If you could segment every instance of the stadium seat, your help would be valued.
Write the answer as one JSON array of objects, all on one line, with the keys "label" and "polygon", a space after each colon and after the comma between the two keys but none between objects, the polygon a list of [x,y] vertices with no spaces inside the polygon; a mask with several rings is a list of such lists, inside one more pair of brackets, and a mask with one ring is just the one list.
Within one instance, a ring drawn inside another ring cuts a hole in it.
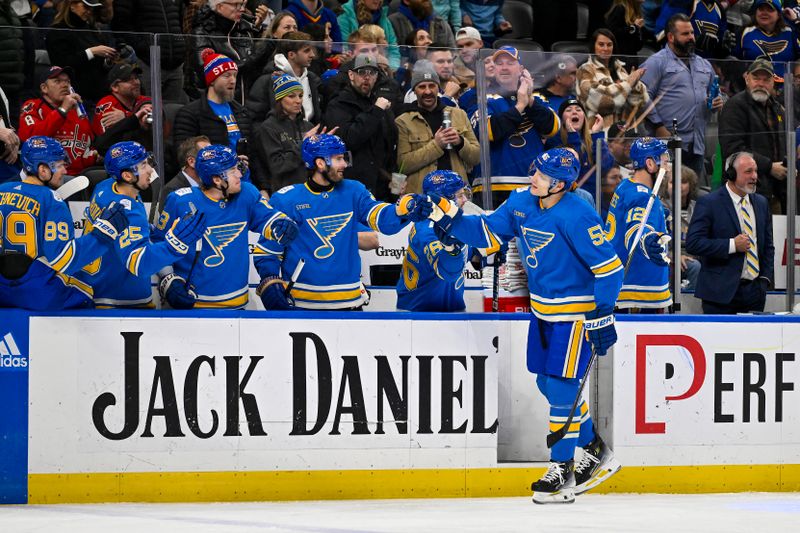
[{"label": "stadium seat", "polygon": [[518,39],[503,38],[495,40],[493,48],[498,49],[503,46],[512,46],[520,50],[525,51],[542,52],[544,51],[543,46],[536,42],[526,39]]},{"label": "stadium seat", "polygon": [[502,10],[503,17],[512,24],[512,32],[503,36],[507,39],[533,38],[533,9],[531,3],[520,0],[505,0]]},{"label": "stadium seat", "polygon": [[581,41],[557,41],[552,44],[550,51],[562,53],[569,53],[573,54],[578,53],[588,54],[589,50],[588,43]]},{"label": "stadium seat", "polygon": [[588,5],[581,3],[576,3],[577,11],[577,31],[576,40],[585,40],[588,36],[588,32],[590,13]]}]

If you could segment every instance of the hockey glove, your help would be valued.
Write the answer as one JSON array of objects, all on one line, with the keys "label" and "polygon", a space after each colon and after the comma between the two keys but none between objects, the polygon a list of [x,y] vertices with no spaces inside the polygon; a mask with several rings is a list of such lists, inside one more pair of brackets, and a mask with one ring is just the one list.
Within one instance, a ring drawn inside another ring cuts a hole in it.
[{"label": "hockey glove", "polygon": [[122,231],[128,227],[129,222],[125,212],[125,208],[120,204],[112,203],[100,213],[97,219],[92,222],[93,230],[97,231],[96,236],[103,242],[107,244],[113,243]]},{"label": "hockey glove", "polygon": [[644,236],[642,240],[642,245],[645,256],[654,264],[658,266],[665,266],[669,265],[670,259],[668,253],[668,245],[671,240],[670,236],[666,234],[657,232],[651,232]]},{"label": "hockey glove", "polygon": [[605,355],[610,347],[614,345],[617,340],[617,335],[614,324],[614,317],[613,313],[607,310],[597,309],[586,314],[586,318],[584,326],[588,339],[595,349],[595,353],[599,356]]},{"label": "hockey glove", "polygon": [[406,194],[398,199],[396,206],[396,214],[400,217],[404,217],[409,219],[414,222],[425,220],[432,212],[433,208],[429,200],[426,196],[417,194]]},{"label": "hockey glove", "polygon": [[436,194],[430,194],[429,197],[433,205],[433,211],[429,217],[442,229],[448,234],[453,223],[457,219],[464,213],[454,202]]},{"label": "hockey glove", "polygon": [[276,276],[268,276],[263,279],[256,290],[256,293],[260,298],[266,310],[292,310],[295,304],[293,299],[286,291],[286,282]]},{"label": "hockey glove", "polygon": [[434,231],[438,240],[444,245],[445,251],[454,256],[460,254],[462,249],[463,244],[454,237],[448,234],[434,222]]},{"label": "hockey glove", "polygon": [[283,246],[287,246],[297,237],[299,230],[297,224],[288,217],[282,216],[274,220],[273,220],[268,229],[268,234],[267,238],[271,238],[279,244]]},{"label": "hockey glove", "polygon": [[159,293],[162,299],[167,301],[172,309],[180,310],[193,309],[197,297],[196,293],[189,288],[183,278],[172,273],[170,273],[163,278],[159,285]]},{"label": "hockey glove", "polygon": [[727,29],[723,35],[722,42],[722,47],[729,52],[735,48],[737,43],[737,39],[735,33]]},{"label": "hockey glove", "polygon": [[185,255],[203,235],[206,230],[205,218],[203,213],[185,216],[178,221],[173,228],[168,231],[165,237],[165,241],[170,245],[177,254],[181,255]]}]

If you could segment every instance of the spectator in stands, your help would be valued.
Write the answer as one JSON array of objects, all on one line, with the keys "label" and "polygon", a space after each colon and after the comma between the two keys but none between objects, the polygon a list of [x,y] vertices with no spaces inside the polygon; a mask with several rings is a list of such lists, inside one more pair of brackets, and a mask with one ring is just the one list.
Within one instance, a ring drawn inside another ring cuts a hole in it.
[{"label": "spectator in stands", "polygon": [[324,26],[328,26],[330,36],[335,43],[343,43],[343,38],[336,15],[333,11],[325,6],[322,0],[289,0],[287,11],[293,14],[296,21],[297,29],[304,31],[306,26],[312,23]]},{"label": "spectator in stands", "polygon": [[273,40],[282,39],[286,33],[299,31],[297,21],[292,13],[288,11],[277,13],[273,20],[267,33],[267,36]]},{"label": "spectator in stands", "polygon": [[550,65],[550,71],[544,88],[537,93],[543,98],[550,109],[557,112],[564,101],[568,99],[572,99],[576,98],[575,91],[577,76],[577,65],[576,60],[572,56],[565,54],[559,54],[554,57]]},{"label": "spectator in stands", "polygon": [[[317,24],[307,24],[304,29],[310,36],[316,51],[315,56],[310,66],[308,67],[310,71],[320,77],[327,71],[338,68],[340,61],[340,55],[333,55],[333,41],[330,35],[328,26],[324,26]],[[343,45],[339,44],[337,50]]]},{"label": "spectator in stands", "polygon": [[[457,107],[457,99],[467,88],[467,84],[462,82],[455,77],[454,72],[454,63],[453,52],[449,49],[434,44],[428,48],[426,58],[428,60],[438,76],[441,89],[440,97],[441,97],[446,106]],[[413,103],[416,99],[416,95],[412,87],[406,94],[404,98],[404,103]],[[415,70],[418,68],[428,69],[427,64],[416,65]]]},{"label": "spectator in stands", "polygon": [[453,32],[447,22],[435,12],[431,0],[401,0],[398,11],[388,16],[394,30],[398,42],[405,42],[408,35],[418,29],[427,30],[432,40],[451,49],[455,47]]},{"label": "spectator in stands", "polygon": [[617,187],[623,178],[620,170],[620,166],[616,164],[612,164],[602,176],[601,185],[601,219],[605,221],[607,218],[608,212],[610,208],[610,203]]},{"label": "spectator in stands", "polygon": [[[257,18],[252,23],[242,18],[245,4],[244,0],[208,0],[208,4],[199,10],[196,17],[193,31],[194,37],[194,63],[196,76],[202,72],[205,64],[201,55],[204,50],[208,48],[226,56],[236,63],[240,77],[236,95],[246,94],[263,69],[274,50],[274,44],[270,41],[255,41],[261,26],[261,19]],[[262,16],[267,14],[261,10]]]},{"label": "spectator in stands", "polygon": [[363,24],[359,29],[359,31],[368,35],[378,44],[378,57],[388,55],[388,41],[386,35],[386,33],[383,28],[376,24]]},{"label": "spectator in stands", "polygon": [[[794,61],[800,56],[800,44],[792,27],[787,24],[782,15],[781,0],[755,0],[753,6],[755,10],[752,19],[752,23],[743,30],[732,53],[740,59],[751,61],[764,56],[768,56],[775,66],[775,73],[782,78],[784,74],[784,63]],[[787,10],[787,19],[793,24],[800,23],[795,11]]]},{"label": "spectator in stands", "polygon": [[[2,53],[0,57],[0,83],[8,99],[9,110],[6,111],[16,118],[19,114],[20,104],[23,97],[23,88],[25,84],[25,77],[24,66],[25,62],[24,53],[23,33],[19,19],[8,2],[1,2],[0,7],[0,49]],[[11,122],[7,122],[7,127],[11,127]]]},{"label": "spectator in stands", "polygon": [[642,15],[640,0],[614,0],[614,4],[605,16],[606,26],[614,35],[618,47],[614,50],[617,55],[626,56],[635,56],[641,49],[643,45],[643,35],[644,19]]},{"label": "spectator in stands", "polygon": [[[458,103],[460,108],[467,113],[468,117],[472,117],[478,106],[477,99],[477,89],[474,85],[465,91],[459,98]],[[492,55],[483,59],[483,65],[487,85],[486,90],[486,94],[496,94],[500,92],[501,88],[497,85],[495,77],[495,67]]]},{"label": "spectator in stands", "polygon": [[158,213],[162,213],[167,196],[171,193],[182,188],[191,187],[200,187],[201,181],[195,169],[195,162],[196,156],[199,150],[211,144],[209,138],[203,134],[195,137],[190,137],[181,142],[177,149],[177,154],[178,162],[181,166],[180,172],[170,180],[166,184],[162,189],[159,196],[157,209]]},{"label": "spectator in stands", "polygon": [[462,22],[462,15],[460,3],[460,0],[432,0],[434,12],[447,22],[455,33],[461,28]]},{"label": "spectator in stands", "polygon": [[407,107],[405,112],[398,116],[396,120],[398,131],[398,164],[407,176],[405,193],[422,193],[422,180],[429,173],[435,170],[453,170],[464,178],[479,161],[480,153],[480,146],[471,128],[467,115],[462,109],[447,107],[452,126],[444,127],[442,123],[445,104],[439,96],[440,88],[438,75],[433,70],[415,71],[412,80],[412,89],[417,97],[415,103]]},{"label": "spectator in stands", "polygon": [[750,20],[748,14],[752,8],[754,0],[739,0],[735,2],[729,2],[726,12],[726,18],[729,31],[733,32],[735,35],[739,35],[748,21]]},{"label": "spectator in stands", "polygon": [[693,169],[702,180],[704,176],[705,128],[711,113],[720,110],[724,101],[719,95],[712,101],[712,110],[707,107],[709,89],[714,75],[711,64],[694,53],[695,38],[689,18],[685,15],[679,14],[671,17],[667,24],[667,46],[646,60],[642,66],[645,72],[642,78],[651,99],[660,98],[647,117],[648,126],[656,137],[670,137],[673,119],[677,119],[677,129],[683,143],[682,162]]},{"label": "spectator in stands", "polygon": [[746,90],[735,95],[726,102],[719,116],[719,139],[724,157],[743,151],[752,152],[757,165],[759,184],[759,192],[769,200],[772,213],[786,213],[786,183],[787,169],[786,162],[785,119],[783,106],[774,96],[774,69],[772,63],[766,59],[762,58],[752,62],[744,75]]},{"label": "spectator in stands", "polygon": [[212,144],[228,145],[241,156],[248,156],[248,150],[240,145],[240,139],[248,139],[251,132],[251,122],[247,110],[234,99],[237,82],[237,64],[226,56],[214,53],[212,49],[205,49],[202,54],[204,69],[204,80],[207,87],[205,97],[191,102],[180,109],[175,118],[173,128],[174,141],[176,145],[188,138],[207,134]]},{"label": "spectator in stands", "polygon": [[[681,165],[681,256],[682,288],[688,290],[695,290],[701,265],[698,259],[686,252],[686,238],[698,195],[698,178],[695,172],[687,166]],[[671,178],[666,180],[665,196],[661,198],[666,211],[674,213],[673,202],[673,182]]]},{"label": "spectator in stands", "polygon": [[401,50],[401,66],[397,70],[396,78],[405,92],[409,89],[411,74],[414,66],[418,60],[426,58],[428,48],[433,42],[427,30],[420,28],[408,34],[403,42],[404,46]]},{"label": "spectator in stands", "polygon": [[106,72],[111,63],[119,58],[119,51],[112,47],[111,35],[100,30],[95,22],[102,7],[100,0],[63,0],[58,9],[53,26],[53,30],[48,33],[46,40],[47,51],[52,65],[58,65],[71,68],[73,73],[70,77],[76,91],[81,94],[85,105],[90,109],[104,94],[106,86]]},{"label": "spectator in stands", "polygon": [[125,62],[114,64],[107,77],[111,92],[97,103],[92,121],[92,127],[96,140],[95,145],[101,156],[113,144],[123,141],[135,141],[152,150],[152,103],[150,98],[141,95],[141,68],[137,65]]},{"label": "spectator in stands", "polygon": [[625,63],[614,57],[616,46],[614,34],[602,27],[594,32],[590,40],[590,48],[593,52],[589,59],[577,71],[577,96],[585,107],[588,121],[593,122],[596,114],[604,116],[604,129],[608,129],[613,122],[622,121],[626,123],[631,116],[645,109],[649,101],[646,86],[640,81],[645,72],[642,68],[634,69],[629,75],[625,68]]},{"label": "spectator in stands", "polygon": [[695,33],[697,54],[707,58],[717,58],[722,59],[729,56],[736,43],[736,37],[734,33],[728,30],[728,25],[723,4],[720,0],[705,0],[695,3],[690,15],[693,28]]},{"label": "spectator in stands", "polygon": [[388,52],[388,58],[392,68],[397,69],[400,64],[400,56],[398,46],[398,41],[388,17],[388,6],[384,6],[381,0],[350,0],[342,5],[343,11],[337,18],[343,35],[349,35],[364,24],[376,24],[383,28],[389,45]]},{"label": "spectator in stands", "polygon": [[627,179],[631,177],[633,173],[631,166],[630,151],[632,143],[638,136],[635,130],[629,129],[627,124],[623,122],[616,122],[607,130],[607,141],[610,153],[619,167],[622,179]]},{"label": "spectator in stands", "polygon": [[388,183],[395,164],[397,132],[391,107],[393,103],[385,97],[377,95],[374,90],[379,71],[375,58],[366,54],[361,54],[353,61],[349,76],[349,85],[338,94],[330,103],[325,113],[324,124],[330,129],[338,127],[337,133],[342,139],[350,150],[352,155],[352,165],[345,170],[346,178],[361,181],[379,200],[389,198]]},{"label": "spectator in stands", "polygon": [[455,76],[462,82],[467,84],[469,88],[474,87],[478,59],[480,49],[483,48],[483,42],[477,29],[473,27],[464,27],[457,31],[455,38],[456,44],[459,51],[455,61]]},{"label": "spectator in stands", "polygon": [[512,24],[503,17],[502,8],[504,0],[461,0],[462,22],[462,26],[474,26],[479,32],[482,40],[487,46],[491,46],[499,35],[504,35],[512,31]]},{"label": "spectator in stands", "polygon": [[256,133],[258,155],[257,160],[265,169],[259,175],[268,177],[268,183],[257,184],[260,190],[268,190],[272,194],[288,185],[304,182],[307,174],[301,154],[300,145],[303,139],[309,132],[316,133],[311,123],[303,118],[303,97],[304,89],[300,81],[289,75],[282,75],[274,80],[273,94],[275,95],[275,102],[266,120],[257,128]]},{"label": "spectator in stands", "polygon": [[19,157],[20,140],[12,126],[9,111],[5,103],[9,101],[1,87],[0,89],[0,141],[3,147],[0,153],[0,183],[8,181],[15,181],[19,179],[21,168]]},{"label": "spectator in stands", "polygon": [[[563,100],[558,110],[558,114],[560,121],[559,133],[548,139],[545,145],[545,149],[557,148],[563,146],[573,148],[577,154],[581,167],[577,184],[589,193],[593,199],[597,197],[597,188],[595,174],[596,165],[600,165],[603,173],[611,166],[613,159],[608,149],[603,128],[603,116],[595,115],[593,122],[589,124],[582,104],[575,98]],[[602,161],[596,161],[596,143],[601,142]]]},{"label": "spectator in stands", "polygon": [[83,169],[96,165],[97,153],[92,146],[94,137],[88,116],[79,116],[76,109],[82,101],[80,94],[70,93],[72,69],[52,66],[41,74],[39,86],[41,97],[26,101],[22,108],[20,118],[19,137],[22,142],[33,136],[41,135],[51,137],[59,141],[64,148],[68,158],[67,171],[68,175],[79,175]]},{"label": "spectator in stands", "polygon": [[251,120],[255,123],[262,122],[276,101],[272,91],[274,77],[285,74],[297,79],[300,83],[303,89],[302,93],[303,115],[305,119],[311,122],[320,122],[322,118],[319,89],[320,81],[319,77],[308,69],[317,53],[310,41],[311,36],[302,32],[289,32],[278,42],[277,52],[272,61],[266,65],[264,72],[258,79],[250,91],[247,106],[251,114]]}]

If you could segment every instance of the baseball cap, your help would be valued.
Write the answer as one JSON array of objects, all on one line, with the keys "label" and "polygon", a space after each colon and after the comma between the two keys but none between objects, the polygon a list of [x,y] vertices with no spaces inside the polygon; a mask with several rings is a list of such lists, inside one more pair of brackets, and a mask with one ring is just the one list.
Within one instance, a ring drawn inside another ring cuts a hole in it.
[{"label": "baseball cap", "polygon": [[62,67],[53,65],[46,70],[41,73],[38,79],[39,84],[45,83],[49,79],[53,79],[64,73],[68,75],[72,79],[74,78],[73,74],[73,70],[69,67]]},{"label": "baseball cap", "polygon": [[137,65],[126,62],[121,62],[114,65],[110,70],[107,76],[108,83],[111,85],[118,81],[127,81],[134,75],[138,75],[142,74],[142,69]]},{"label": "baseball cap", "polygon": [[377,72],[379,69],[378,65],[375,59],[371,56],[367,54],[359,54],[355,59],[351,68],[349,69],[352,71],[357,70],[361,68],[370,68],[375,69]]},{"label": "baseball cap", "polygon": [[774,68],[771,62],[765,58],[761,57],[756,59],[749,65],[747,69],[747,73],[753,73],[757,71],[767,71],[770,75],[774,75]]},{"label": "baseball cap", "polygon": [[492,60],[496,61],[499,55],[505,54],[510,56],[515,60],[519,61],[519,51],[515,47],[509,46],[501,46],[492,56]]},{"label": "baseball cap", "polygon": [[769,5],[774,9],[779,12],[781,12],[782,8],[780,0],[754,0],[752,7],[753,13],[759,6],[764,4]]},{"label": "baseball cap", "polygon": [[411,85],[412,90],[420,83],[428,81],[436,83],[438,85],[440,85],[440,79],[437,73],[432,70],[424,69],[422,70],[415,70],[412,72]]},{"label": "baseball cap", "polygon": [[467,39],[472,39],[482,41],[479,31],[475,28],[470,26],[466,26],[458,30],[455,36],[455,41],[457,44],[460,40]]}]

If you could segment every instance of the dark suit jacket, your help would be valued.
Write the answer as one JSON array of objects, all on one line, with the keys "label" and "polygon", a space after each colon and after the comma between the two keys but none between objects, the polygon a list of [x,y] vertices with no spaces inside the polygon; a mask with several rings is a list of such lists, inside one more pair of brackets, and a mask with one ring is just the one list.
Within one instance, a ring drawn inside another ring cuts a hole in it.
[{"label": "dark suit jacket", "polygon": [[168,195],[173,192],[179,189],[191,186],[183,171],[180,171],[164,186],[160,192],[158,200],[158,213],[162,213]]},{"label": "dark suit jacket", "polygon": [[[736,211],[727,189],[726,184],[711,193],[697,200],[686,238],[686,252],[700,258],[701,268],[695,293],[698,298],[718,303],[727,304],[733,299],[739,284],[745,257],[744,253],[728,253],[730,239],[743,232],[740,226]],[[766,278],[771,282],[774,278],[774,253],[772,221],[766,198],[758,193],[749,195],[756,219],[756,234],[759,263],[759,278]]]}]

